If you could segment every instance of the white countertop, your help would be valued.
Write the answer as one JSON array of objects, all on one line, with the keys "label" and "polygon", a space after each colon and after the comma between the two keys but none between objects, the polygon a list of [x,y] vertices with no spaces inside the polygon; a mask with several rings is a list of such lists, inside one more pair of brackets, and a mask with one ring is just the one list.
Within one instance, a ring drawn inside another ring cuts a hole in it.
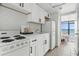
[{"label": "white countertop", "polygon": [[[10,31],[10,33],[8,30],[7,34],[2,34],[1,33],[4,33],[2,32],[4,31],[0,32],[0,36],[1,37],[5,36],[12,37],[9,39],[14,39],[14,37],[12,36],[16,35],[20,35],[25,37],[27,38],[22,40],[30,40],[28,39],[31,38],[37,35],[46,34],[50,34],[48,33],[42,33],[38,34],[40,33],[29,34],[25,35],[19,34],[19,32],[14,31],[16,32],[12,31],[14,32]],[[7,43],[3,43],[1,42],[3,39],[0,40],[0,47],[7,45],[9,45],[13,43],[15,43],[21,41],[21,40],[16,40],[15,38],[15,41]]]}]

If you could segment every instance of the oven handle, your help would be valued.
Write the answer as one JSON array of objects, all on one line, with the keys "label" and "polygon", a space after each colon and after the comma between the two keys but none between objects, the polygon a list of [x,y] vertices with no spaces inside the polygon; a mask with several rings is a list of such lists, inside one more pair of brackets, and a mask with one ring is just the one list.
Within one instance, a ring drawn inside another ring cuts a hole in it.
[{"label": "oven handle", "polygon": [[32,47],[30,47],[30,53],[32,53]]}]

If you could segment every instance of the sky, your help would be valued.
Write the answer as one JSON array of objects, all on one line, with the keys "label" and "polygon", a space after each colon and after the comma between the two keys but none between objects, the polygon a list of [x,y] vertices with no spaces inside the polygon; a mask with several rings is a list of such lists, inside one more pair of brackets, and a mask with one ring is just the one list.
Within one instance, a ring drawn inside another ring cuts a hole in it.
[{"label": "sky", "polygon": [[[68,22],[62,22],[61,25],[61,29],[68,29]],[[74,29],[74,24],[70,24],[70,28],[73,29]]]}]

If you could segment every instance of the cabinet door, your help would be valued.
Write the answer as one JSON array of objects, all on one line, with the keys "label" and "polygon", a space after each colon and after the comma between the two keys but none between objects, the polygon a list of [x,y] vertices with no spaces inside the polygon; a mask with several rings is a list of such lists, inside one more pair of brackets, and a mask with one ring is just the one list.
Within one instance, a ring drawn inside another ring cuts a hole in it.
[{"label": "cabinet door", "polygon": [[39,22],[39,20],[38,13],[39,15],[38,10],[38,6],[35,4],[33,4],[32,11],[32,20],[36,22]]},{"label": "cabinet door", "polygon": [[47,12],[43,9],[40,7],[38,8],[40,12],[39,13],[39,18],[41,19],[41,23],[45,23],[45,18],[43,17],[47,16]]},{"label": "cabinet door", "polygon": [[34,44],[30,46],[30,56],[36,56],[36,45]]},{"label": "cabinet door", "polygon": [[44,15],[45,11],[41,8],[40,16],[41,20],[41,23],[45,23],[45,17],[44,19],[45,13]]},{"label": "cabinet door", "polygon": [[43,40],[41,36],[39,34],[37,42],[37,56],[43,56]]},{"label": "cabinet door", "polygon": [[44,41],[43,39],[43,50],[44,56],[45,54],[49,49],[49,34],[44,34],[43,37]]},{"label": "cabinet door", "polygon": [[[34,4],[29,5],[27,6],[32,6],[30,8],[26,6],[24,7],[27,7],[28,9],[32,8],[31,9],[32,14],[31,12],[32,15],[32,19],[30,21],[38,23],[41,23],[40,19],[41,19],[40,15],[41,17],[41,9],[38,5]],[[27,4],[26,3],[26,5],[27,5]],[[43,12],[42,11],[42,13],[43,13]]]},{"label": "cabinet door", "polygon": [[23,8],[28,11],[32,12],[32,5],[34,4],[30,3],[24,3],[24,7]]},{"label": "cabinet door", "polygon": [[20,3],[12,3],[13,5],[20,6]]},{"label": "cabinet door", "polygon": [[38,6],[38,18],[41,19],[40,23],[44,23],[44,21],[43,16],[44,18],[43,12],[44,14],[43,9]]}]

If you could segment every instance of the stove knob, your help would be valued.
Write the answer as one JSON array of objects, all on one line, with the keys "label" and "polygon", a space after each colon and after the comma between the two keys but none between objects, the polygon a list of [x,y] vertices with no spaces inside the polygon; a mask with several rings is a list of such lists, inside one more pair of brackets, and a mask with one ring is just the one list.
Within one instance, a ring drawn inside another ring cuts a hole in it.
[{"label": "stove knob", "polygon": [[10,46],[10,49],[13,49],[14,47],[15,46]]},{"label": "stove knob", "polygon": [[18,43],[16,46],[20,46]]}]

